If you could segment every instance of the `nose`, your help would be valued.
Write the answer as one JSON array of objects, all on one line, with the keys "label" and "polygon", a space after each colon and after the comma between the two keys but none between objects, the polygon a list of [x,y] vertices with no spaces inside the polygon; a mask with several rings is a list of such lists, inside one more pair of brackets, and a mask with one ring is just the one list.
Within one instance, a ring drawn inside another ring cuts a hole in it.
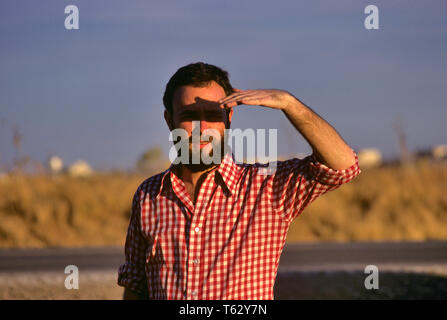
[{"label": "nose", "polygon": [[[193,122],[191,133],[191,135],[195,133],[193,132],[200,132],[200,137],[202,137],[204,133],[204,131],[210,128],[210,124],[209,122],[204,120],[205,119],[199,119],[194,121]],[[200,128],[197,127],[199,124]],[[197,130],[201,129],[200,130],[200,131]]]},{"label": "nose", "polygon": [[207,129],[209,128],[209,123],[206,121],[202,119],[200,122],[200,128],[201,134]]}]

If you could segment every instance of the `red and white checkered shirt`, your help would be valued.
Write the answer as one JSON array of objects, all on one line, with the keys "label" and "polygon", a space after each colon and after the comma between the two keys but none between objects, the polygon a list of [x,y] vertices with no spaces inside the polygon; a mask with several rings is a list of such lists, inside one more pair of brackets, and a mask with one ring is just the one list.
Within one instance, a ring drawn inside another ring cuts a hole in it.
[{"label": "red and white checkered shirt", "polygon": [[334,170],[319,162],[314,154],[302,159],[295,158],[277,162],[276,171],[270,175],[260,174],[261,164],[237,164],[231,154],[227,154],[219,166],[209,172],[200,188],[195,206],[182,181],[175,173],[173,165],[166,171],[145,180],[138,188],[133,199],[132,210],[125,248],[126,263],[119,267],[118,284],[140,294],[147,290],[150,299],[273,299],[273,289],[280,257],[286,238],[287,231],[292,221],[317,197],[350,181],[360,173],[357,154],[352,150],[356,160],[355,164],[345,170]]}]

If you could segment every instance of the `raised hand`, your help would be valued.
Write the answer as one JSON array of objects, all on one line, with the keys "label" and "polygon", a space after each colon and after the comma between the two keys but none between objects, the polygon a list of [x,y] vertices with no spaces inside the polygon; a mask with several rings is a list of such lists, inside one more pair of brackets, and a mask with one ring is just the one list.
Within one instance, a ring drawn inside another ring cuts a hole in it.
[{"label": "raised hand", "polygon": [[284,110],[287,106],[291,104],[292,99],[296,99],[287,91],[275,89],[249,90],[241,90],[234,88],[234,93],[218,101],[221,108],[231,108],[238,105],[242,104],[249,105],[257,105],[271,108],[275,109]]}]

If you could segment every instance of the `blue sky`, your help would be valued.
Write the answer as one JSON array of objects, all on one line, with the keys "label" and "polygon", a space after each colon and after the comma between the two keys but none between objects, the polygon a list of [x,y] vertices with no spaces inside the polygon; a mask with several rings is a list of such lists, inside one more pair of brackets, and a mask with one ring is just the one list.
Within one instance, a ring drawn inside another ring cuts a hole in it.
[{"label": "blue sky", "polygon": [[[98,169],[132,167],[141,153],[153,146],[161,146],[167,155],[171,144],[168,140],[169,132],[163,118],[162,96],[166,82],[178,68],[188,63],[202,61],[217,65],[229,71],[232,85],[240,89],[277,88],[291,92],[334,126],[352,148],[379,148],[387,158],[398,155],[397,137],[391,126],[398,115],[402,117],[410,151],[447,142],[446,118],[447,25],[445,1],[326,0],[300,1],[91,1],[22,1],[4,0],[0,5],[0,166],[11,162],[15,152],[11,140],[11,126],[17,126],[23,136],[22,152],[43,163],[50,154],[60,155],[67,165],[82,158]],[[278,128],[279,153],[286,156],[310,153],[310,148],[281,112],[260,107],[240,106],[235,110],[232,128]],[[79,7],[80,29],[69,31],[64,28],[65,5],[73,4]],[[379,7],[380,30],[364,29],[364,9],[370,3]]]}]

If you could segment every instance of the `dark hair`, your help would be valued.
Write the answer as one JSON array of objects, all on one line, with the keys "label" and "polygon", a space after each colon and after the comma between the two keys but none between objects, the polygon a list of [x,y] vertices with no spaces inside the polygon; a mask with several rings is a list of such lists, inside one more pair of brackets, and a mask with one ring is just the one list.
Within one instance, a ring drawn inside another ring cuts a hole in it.
[{"label": "dark hair", "polygon": [[[214,81],[222,87],[227,95],[231,94],[234,92],[229,80],[228,72],[216,66],[200,62],[185,65],[177,70],[175,74],[170,79],[167,84],[163,98],[163,102],[166,109],[173,116],[173,96],[176,89],[182,86],[186,86],[203,87],[207,85],[212,81]],[[229,111],[227,110],[227,116]]]}]

